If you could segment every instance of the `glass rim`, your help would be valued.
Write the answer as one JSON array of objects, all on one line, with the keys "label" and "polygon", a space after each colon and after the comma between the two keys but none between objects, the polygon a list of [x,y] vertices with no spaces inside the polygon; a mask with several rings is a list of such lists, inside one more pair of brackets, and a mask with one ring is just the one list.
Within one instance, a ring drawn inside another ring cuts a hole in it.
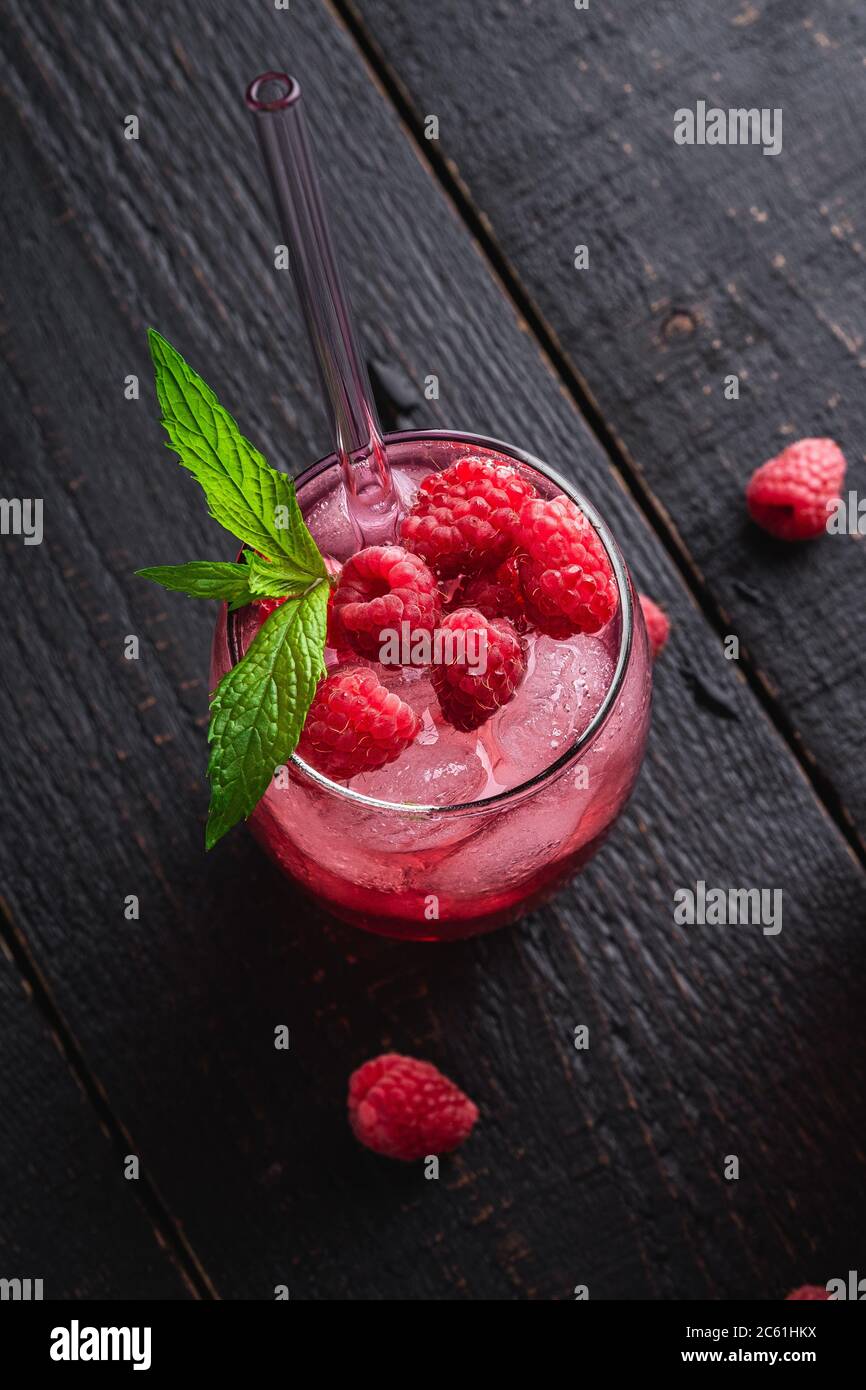
[{"label": "glass rim", "polygon": [[[394,802],[372,797],[330,779],[293,753],[289,759],[305,781],[310,781],[328,793],[373,810],[420,817],[482,814],[514,804],[558,777],[581,751],[593,741],[608,718],[622,686],[633,643],[634,611],[631,586],[624,562],[611,532],[593,505],[568,481],[538,458],[508,442],[469,432],[430,429],[393,432],[383,435],[384,445],[415,442],[451,440],[502,453],[539,472],[553,483],[582,510],[603,544],[617,583],[621,629],[617,660],[612,680],[598,710],[578,738],[550,764],[524,782],[477,800],[441,806],[435,804]],[[240,660],[237,638],[237,612],[227,613],[226,636],[231,667]],[[294,480],[297,489],[337,461],[331,453],[311,465]]]}]

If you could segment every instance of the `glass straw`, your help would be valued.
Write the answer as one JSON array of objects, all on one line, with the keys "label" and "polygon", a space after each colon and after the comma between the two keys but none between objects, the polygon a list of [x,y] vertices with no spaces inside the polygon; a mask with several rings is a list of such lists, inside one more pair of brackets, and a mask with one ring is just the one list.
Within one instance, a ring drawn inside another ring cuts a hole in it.
[{"label": "glass straw", "polygon": [[328,406],[336,454],[340,460],[348,506],[363,535],[369,523],[378,522],[377,531],[397,502],[366,368],[359,353],[350,307],[341,281],[314,164],[298,82],[285,73],[267,72],[255,78],[246,91],[246,104],[254,114],[257,135],[289,253],[289,261]]}]

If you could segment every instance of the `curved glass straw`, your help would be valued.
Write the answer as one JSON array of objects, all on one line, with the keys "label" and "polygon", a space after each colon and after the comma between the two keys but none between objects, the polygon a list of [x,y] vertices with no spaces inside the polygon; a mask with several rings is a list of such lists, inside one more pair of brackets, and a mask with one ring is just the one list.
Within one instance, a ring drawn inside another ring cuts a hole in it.
[{"label": "curved glass straw", "polygon": [[367,529],[363,521],[383,523],[382,513],[390,511],[396,500],[368,375],[358,351],[350,308],[340,278],[306,128],[298,82],[285,73],[267,72],[255,78],[246,91],[246,104],[254,114],[257,135],[289,253],[290,265],[315,355],[331,419],[335,449],[341,463],[348,504],[360,531]]}]

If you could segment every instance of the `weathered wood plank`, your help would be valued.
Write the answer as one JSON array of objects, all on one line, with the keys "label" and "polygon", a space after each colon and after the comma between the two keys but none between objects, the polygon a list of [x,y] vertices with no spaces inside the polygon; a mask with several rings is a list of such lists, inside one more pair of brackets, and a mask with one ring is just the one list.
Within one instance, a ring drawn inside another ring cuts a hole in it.
[{"label": "weathered wood plank", "polygon": [[[3,85],[9,135],[1,234],[11,251],[0,340],[7,492],[46,498],[46,544],[1,549],[8,623],[1,638],[0,727],[10,729],[0,881],[92,1070],[221,1296],[266,1299],[284,1281],[296,1298],[566,1298],[580,1281],[597,1297],[772,1296],[801,1279],[852,1267],[862,1246],[864,1074],[848,1032],[866,992],[853,926],[862,922],[863,873],[682,587],[676,573],[420,163],[349,39],[321,5],[280,14],[263,7],[164,3],[157,16],[109,1],[68,10],[4,0],[12,60]],[[149,388],[138,403],[123,400],[123,377],[148,372],[142,326],[153,321],[201,368],[273,462],[295,469],[321,450],[325,431],[290,291],[271,268],[272,217],[239,98],[244,79],[274,60],[294,67],[304,83],[371,356],[399,365],[413,383],[438,373],[442,400],[418,404],[413,423],[475,428],[522,442],[580,480],[615,526],[640,582],[671,606],[677,637],[660,671],[653,742],[635,806],[583,880],[519,930],[433,951],[385,943],[333,925],[295,897],[243,833],[203,856],[206,666],[212,614],[190,602],[169,600],[130,577],[138,564],[231,552],[163,448]],[[349,1069],[385,1046],[428,1055],[468,1088],[484,1112],[477,1135],[434,1184],[358,1150],[344,1122],[344,1093]],[[672,892],[693,881],[782,887],[786,926],[778,939],[748,928],[673,928]],[[735,1189],[720,1178],[724,1153],[741,1153],[744,1176]],[[140,112],[142,139],[123,142],[122,119]],[[142,635],[141,661],[123,661],[123,637]],[[573,1050],[573,1027],[591,1024],[591,1051]],[[274,1052],[274,1025],[292,1028],[291,1052]],[[141,921],[123,920],[126,894],[140,895]],[[698,697],[704,686],[719,691],[730,717]]]},{"label": "weathered wood plank", "polygon": [[[808,4],[697,0],[687,7],[662,0],[627,7],[594,3],[584,10],[553,0],[493,7],[450,0],[346,0],[402,83],[419,122],[429,113],[439,116],[439,150],[463,185],[584,390],[590,394],[628,457],[628,467],[676,529],[694,572],[781,707],[804,752],[866,841],[866,746],[862,710],[866,671],[866,612],[863,605],[863,547],[840,535],[797,549],[770,540],[747,523],[743,490],[753,468],[799,436],[828,434],[839,440],[849,460],[849,486],[864,495],[866,279],[863,274],[866,208],[862,147],[866,15],[857,0],[813,0]],[[766,158],[757,147],[683,146],[673,142],[674,112],[701,99],[721,107],[782,108],[782,152]],[[574,270],[575,246],[589,247],[589,270]],[[727,375],[739,375],[739,400],[725,399]]]},{"label": "weathered wood plank", "polygon": [[123,1156],[113,1149],[66,1062],[57,1039],[47,1029],[10,958],[0,944],[0,1052],[3,1058],[2,1107],[3,1121],[0,1148],[0,1279],[42,1280],[43,1299],[131,1298],[180,1299],[190,1297],[191,1288],[135,1198],[135,1182],[123,1177]]}]

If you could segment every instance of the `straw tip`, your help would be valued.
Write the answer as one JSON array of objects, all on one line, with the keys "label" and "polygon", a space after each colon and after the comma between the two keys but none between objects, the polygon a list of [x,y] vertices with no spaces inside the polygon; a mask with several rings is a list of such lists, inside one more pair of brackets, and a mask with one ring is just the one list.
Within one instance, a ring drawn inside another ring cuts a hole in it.
[{"label": "straw tip", "polygon": [[300,98],[300,85],[296,79],[285,73],[268,71],[254,78],[246,89],[245,100],[249,109],[256,113],[273,112],[285,109]]}]

